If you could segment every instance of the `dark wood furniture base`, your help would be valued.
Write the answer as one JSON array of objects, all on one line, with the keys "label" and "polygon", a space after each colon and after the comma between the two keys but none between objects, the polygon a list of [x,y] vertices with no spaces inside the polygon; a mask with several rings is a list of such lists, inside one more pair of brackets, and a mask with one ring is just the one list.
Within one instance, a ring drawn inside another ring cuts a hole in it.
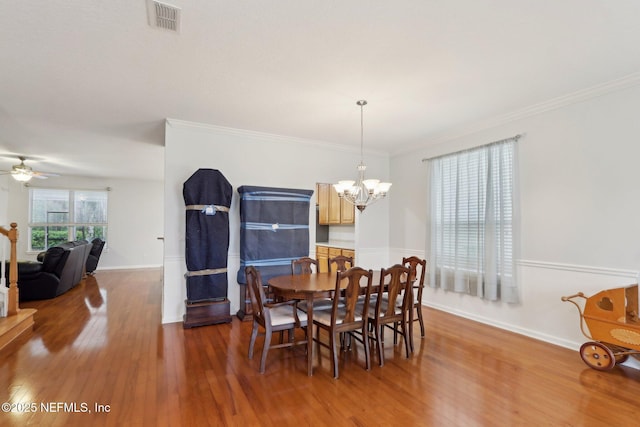
[{"label": "dark wood furniture base", "polygon": [[217,301],[190,303],[185,300],[186,313],[183,317],[183,326],[185,329],[194,327],[231,322],[230,309],[230,301],[226,299],[222,301]]},{"label": "dark wood furniture base", "polygon": [[240,321],[249,321],[253,320],[253,312],[250,298],[248,289],[246,284],[239,284],[240,294],[240,307],[236,315]]}]

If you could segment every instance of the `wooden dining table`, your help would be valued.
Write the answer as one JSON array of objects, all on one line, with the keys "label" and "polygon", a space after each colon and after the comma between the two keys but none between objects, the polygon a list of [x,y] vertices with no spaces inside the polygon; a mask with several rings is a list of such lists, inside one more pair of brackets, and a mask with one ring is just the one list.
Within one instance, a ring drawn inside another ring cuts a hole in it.
[{"label": "wooden dining table", "polygon": [[[275,296],[286,300],[293,299],[304,300],[307,304],[307,350],[308,376],[313,376],[313,300],[321,298],[325,298],[330,295],[331,291],[335,291],[337,272],[326,272],[324,273],[276,276],[268,280],[268,283]],[[373,271],[372,286],[374,287],[378,285],[380,280],[380,271]],[[346,288],[347,282],[345,279],[344,284],[341,288]]]}]

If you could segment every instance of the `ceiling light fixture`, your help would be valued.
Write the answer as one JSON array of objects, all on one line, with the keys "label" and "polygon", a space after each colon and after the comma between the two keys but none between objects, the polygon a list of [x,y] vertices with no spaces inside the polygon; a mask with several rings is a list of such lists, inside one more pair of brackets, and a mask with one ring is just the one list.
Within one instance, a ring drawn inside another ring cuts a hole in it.
[{"label": "ceiling light fixture", "polygon": [[16,181],[23,182],[27,182],[31,179],[33,175],[33,171],[30,167],[25,165],[22,159],[20,165],[17,165],[12,168],[11,175]]},{"label": "ceiling light fixture", "polygon": [[392,184],[388,182],[381,182],[377,179],[365,179],[365,172],[366,168],[363,157],[363,107],[368,104],[366,100],[359,100],[356,104],[360,106],[361,112],[361,159],[360,163],[357,167],[358,173],[357,181],[349,180],[342,180],[333,185],[339,196],[355,206],[362,212],[367,206],[380,199],[386,196]]}]

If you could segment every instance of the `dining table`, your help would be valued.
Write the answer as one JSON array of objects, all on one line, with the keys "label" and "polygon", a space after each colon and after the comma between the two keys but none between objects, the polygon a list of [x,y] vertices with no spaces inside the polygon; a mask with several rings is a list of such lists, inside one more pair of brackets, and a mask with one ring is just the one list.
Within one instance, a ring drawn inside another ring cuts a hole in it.
[{"label": "dining table", "polygon": [[[284,300],[289,300],[294,299],[306,301],[307,311],[307,352],[308,376],[313,376],[313,304],[314,300],[328,297],[336,288],[337,272],[319,272],[321,273],[292,275],[293,274],[271,277],[267,282],[276,298],[280,298]],[[380,271],[373,270],[372,287],[377,287],[380,280]],[[343,290],[347,285],[346,279],[341,287]]]}]

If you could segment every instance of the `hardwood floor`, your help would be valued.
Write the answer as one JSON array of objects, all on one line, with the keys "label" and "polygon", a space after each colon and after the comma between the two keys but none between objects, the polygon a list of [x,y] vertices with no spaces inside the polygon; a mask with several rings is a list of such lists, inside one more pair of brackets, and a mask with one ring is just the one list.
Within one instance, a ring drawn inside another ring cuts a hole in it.
[{"label": "hardwood floor", "polygon": [[181,324],[161,325],[161,270],[101,271],[100,272],[66,294],[53,300],[23,303],[22,307],[37,308],[34,331],[0,351],[0,401],[13,403],[13,413],[0,412],[0,425],[93,426],[109,425],[118,426],[302,426],[530,426],[622,426],[637,425],[640,414],[640,371],[622,365],[608,372],[593,371],[580,360],[579,353],[425,308],[426,338],[420,339],[419,328],[414,328],[416,353],[405,360],[403,346],[392,347],[392,335],[387,333],[384,367],[380,368],[374,355],[372,371],[364,371],[362,347],[341,354],[340,379],[333,380],[328,350],[316,354],[314,377],[307,377],[304,351],[271,350],[264,376],[258,373],[259,357],[246,358],[251,324],[239,322],[184,330]]}]

